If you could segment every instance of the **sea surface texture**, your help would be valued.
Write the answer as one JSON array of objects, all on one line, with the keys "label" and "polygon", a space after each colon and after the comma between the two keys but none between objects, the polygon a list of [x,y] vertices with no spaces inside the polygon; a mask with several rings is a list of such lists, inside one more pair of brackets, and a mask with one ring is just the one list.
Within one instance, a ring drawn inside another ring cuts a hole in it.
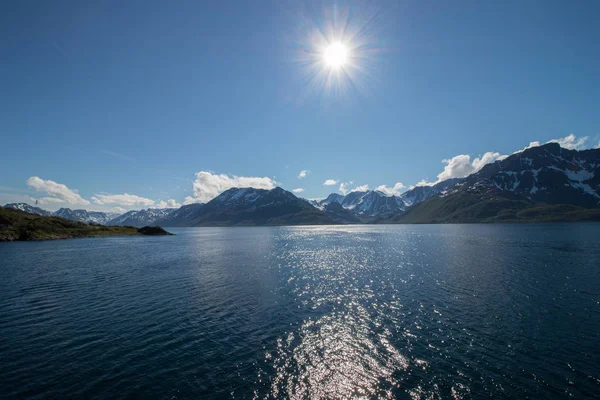
[{"label": "sea surface texture", "polygon": [[242,228],[180,228],[170,237],[119,237],[0,244],[0,398],[314,398],[476,399],[481,398],[595,398],[600,392],[600,224],[365,226]]}]

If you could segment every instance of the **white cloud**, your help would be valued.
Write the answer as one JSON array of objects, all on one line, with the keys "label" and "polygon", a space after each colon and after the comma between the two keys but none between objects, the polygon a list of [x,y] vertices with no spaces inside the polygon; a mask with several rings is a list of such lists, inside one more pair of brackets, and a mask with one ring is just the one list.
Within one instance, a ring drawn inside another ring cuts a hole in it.
[{"label": "white cloud", "polygon": [[339,191],[344,195],[346,195],[350,191],[348,187],[347,189],[347,183],[341,183],[339,187]]},{"label": "white cloud", "polygon": [[369,185],[367,184],[359,186],[358,186],[351,190],[349,191],[352,192],[364,192],[369,190]]},{"label": "white cloud", "polygon": [[585,148],[585,143],[588,138],[587,136],[577,139],[575,135],[572,133],[567,136],[563,138],[553,139],[546,143],[550,143],[554,142],[559,143],[561,147],[568,149],[575,150],[581,150]]},{"label": "white cloud", "polygon": [[393,187],[388,187],[385,185],[381,185],[376,188],[376,190],[381,192],[389,196],[396,195],[396,196],[400,195],[401,191],[401,190],[407,188],[401,182],[397,182]]},{"label": "white cloud", "polygon": [[441,173],[437,175],[438,180],[435,183],[447,180],[453,178],[460,178],[465,177],[480,170],[484,166],[497,160],[506,158],[506,156],[496,152],[485,152],[482,157],[478,157],[471,161],[471,156],[463,154],[455,156],[450,159],[441,160],[446,165]]},{"label": "white cloud", "polygon": [[43,198],[48,202],[52,201],[57,202],[56,200],[47,200],[53,198],[69,204],[74,204],[87,205],[91,203],[82,197],[74,190],[69,189],[66,185],[55,182],[51,180],[44,180],[36,176],[32,176],[27,180],[27,184],[38,192],[43,191],[52,197]]},{"label": "white cloud", "polygon": [[36,199],[30,198],[34,201],[37,201],[39,205],[63,204],[65,201],[61,199],[53,197],[44,197]]},{"label": "white cloud", "polygon": [[487,164],[494,162],[497,160],[502,160],[506,158],[508,156],[504,155],[499,154],[501,153],[495,152],[487,152],[480,158],[475,158],[472,163],[472,165],[476,171],[480,170],[481,169]]},{"label": "white cloud", "polygon": [[532,141],[534,142],[530,142],[529,145],[528,145],[522,149],[514,152],[513,154],[516,154],[533,147],[537,147],[541,145],[542,144],[538,141]]},{"label": "white cloud", "polygon": [[408,190],[411,190],[415,188],[415,187],[424,186],[432,186],[437,182],[431,182],[426,179],[423,179],[421,180],[415,184],[408,187]]},{"label": "white cloud", "polygon": [[181,204],[177,202],[173,199],[170,199],[165,202],[166,201],[161,201],[152,208],[177,208],[181,207]]},{"label": "white cloud", "polygon": [[414,186],[432,186],[436,183],[434,182],[430,182],[426,179],[422,179],[421,181],[417,182],[418,183]]},{"label": "white cloud", "polygon": [[152,206],[156,203],[153,200],[135,195],[126,193],[122,194],[117,194],[111,195],[97,194],[91,198],[95,204],[103,205],[110,204],[114,204],[122,206]]},{"label": "white cloud", "polygon": [[[486,152],[480,157],[475,158],[471,161],[470,155],[463,154],[455,156],[449,159],[442,160],[446,165],[441,173],[437,175],[437,181],[433,182],[423,180],[409,188],[411,189],[415,186],[430,186],[445,180],[453,178],[462,178],[479,171],[485,165],[496,161],[505,159],[509,155],[502,155],[497,152]],[[572,133],[565,137],[551,140],[545,143],[559,143],[562,148],[580,150],[585,148],[585,144],[589,137],[578,138]],[[541,146],[541,142],[537,141],[532,141],[524,148],[513,153],[516,154],[533,147]]]},{"label": "white cloud", "polygon": [[308,170],[303,170],[299,173],[298,178],[298,179],[302,179],[306,177],[310,171]]},{"label": "white cloud", "polygon": [[254,177],[232,176],[225,174],[215,174],[205,171],[196,172],[196,179],[193,184],[194,197],[193,201],[187,198],[183,204],[191,204],[191,202],[208,202],[226,190],[232,188],[245,188],[249,187],[261,189],[272,189],[276,186],[277,182],[268,177]]},{"label": "white cloud", "polygon": [[184,200],[183,205],[187,205],[197,203],[201,203],[201,201],[190,196],[186,196]]},{"label": "white cloud", "polygon": [[[587,136],[578,138],[572,133],[562,138],[552,139],[545,143],[558,143],[562,147],[567,149],[576,150],[581,150],[585,148],[585,144],[589,138]],[[534,141],[524,148],[513,153],[514,154],[519,153],[530,148],[535,147],[541,146],[541,143],[538,141]],[[600,146],[600,143],[597,145]]]},{"label": "white cloud", "polygon": [[116,206],[117,207],[112,207],[110,210],[110,212],[119,213],[125,213],[127,210],[124,208]]},{"label": "white cloud", "polygon": [[300,193],[304,192],[304,188],[298,188],[291,190],[295,193]]},{"label": "white cloud", "polygon": [[327,179],[324,183],[323,181],[323,185],[328,186],[332,186],[337,184],[338,182],[338,180],[331,179]]},{"label": "white cloud", "polygon": [[351,181],[349,182],[345,182],[341,183],[338,190],[343,194],[345,195],[352,192],[362,192],[367,191],[369,190],[369,186],[367,184],[355,187],[351,190],[349,187],[353,182]]}]

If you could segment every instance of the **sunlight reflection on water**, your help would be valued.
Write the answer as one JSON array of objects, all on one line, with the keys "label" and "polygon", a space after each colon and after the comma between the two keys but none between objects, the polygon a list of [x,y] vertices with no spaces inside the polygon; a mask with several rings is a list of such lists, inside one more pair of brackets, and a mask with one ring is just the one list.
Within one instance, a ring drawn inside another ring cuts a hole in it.
[{"label": "sunlight reflection on water", "polygon": [[[286,249],[271,255],[277,259],[278,271],[286,276],[286,285],[302,308],[312,310],[314,315],[304,320],[300,327],[279,338],[276,350],[264,359],[275,371],[267,398],[390,398],[405,397],[415,399],[442,398],[471,398],[473,385],[488,395],[505,393],[506,388],[497,381],[513,378],[501,372],[501,365],[511,364],[514,353],[510,343],[494,340],[494,329],[516,330],[510,308],[522,307],[522,298],[506,290],[517,289],[529,282],[526,271],[520,271],[516,277],[507,278],[506,266],[521,262],[501,252],[502,241],[494,237],[476,236],[462,226],[448,227],[442,232],[396,228],[393,236],[387,227],[343,227],[289,228],[280,235],[278,249]],[[510,307],[500,312],[497,307]]]},{"label": "sunlight reflection on water", "polygon": [[474,398],[593,398],[600,390],[599,352],[600,312],[600,231],[598,224],[375,226],[239,228],[175,228],[176,236],[104,238],[0,245],[0,384],[3,398],[315,398],[469,399]]}]

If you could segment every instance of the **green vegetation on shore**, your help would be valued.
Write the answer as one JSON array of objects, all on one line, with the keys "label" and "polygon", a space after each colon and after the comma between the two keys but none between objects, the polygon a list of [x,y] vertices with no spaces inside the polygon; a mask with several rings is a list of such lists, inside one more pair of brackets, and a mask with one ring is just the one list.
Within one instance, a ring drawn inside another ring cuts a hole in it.
[{"label": "green vegetation on shore", "polygon": [[571,205],[558,204],[554,205],[544,204],[537,204],[521,197],[510,193],[503,193],[492,195],[484,195],[461,192],[444,197],[433,197],[408,209],[404,212],[384,222],[391,223],[478,223],[521,222],[567,222],[600,221],[600,209],[588,209]]},{"label": "green vegetation on shore", "polygon": [[[107,226],[83,223],[70,221],[59,217],[35,215],[12,209],[0,208],[0,241],[21,241],[62,239],[107,236],[137,235],[148,234],[148,227],[144,228],[146,231],[130,226]],[[169,233],[158,227],[153,227],[150,234],[159,234],[168,235]]]}]

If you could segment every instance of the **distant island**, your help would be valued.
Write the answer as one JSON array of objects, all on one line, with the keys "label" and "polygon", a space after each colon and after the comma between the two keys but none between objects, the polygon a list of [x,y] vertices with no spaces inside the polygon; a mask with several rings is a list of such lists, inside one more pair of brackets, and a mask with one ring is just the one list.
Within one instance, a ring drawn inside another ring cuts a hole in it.
[{"label": "distant island", "polygon": [[540,222],[600,221],[600,148],[579,151],[562,148],[557,142],[540,146],[531,147],[486,165],[479,171],[463,178],[453,178],[430,185],[416,186],[399,195],[389,195],[376,190],[354,191],[345,194],[333,193],[324,199],[316,200],[303,199],[279,187],[270,190],[251,188],[230,188],[208,202],[188,204],[176,209],[150,209],[129,211],[120,215],[96,211],[61,209],[53,213],[24,203],[8,204],[4,207],[48,217],[58,217],[91,225],[86,228],[78,228],[72,231],[83,235],[138,234],[132,227],[155,225],[167,227],[255,226],[354,224]]},{"label": "distant island", "polygon": [[80,222],[71,221],[60,217],[52,216],[43,216],[9,208],[0,208],[0,242],[5,241],[21,241],[48,240],[91,237],[114,236],[155,235],[173,235],[159,226],[138,228],[131,226],[107,226],[96,224],[87,224]]}]

